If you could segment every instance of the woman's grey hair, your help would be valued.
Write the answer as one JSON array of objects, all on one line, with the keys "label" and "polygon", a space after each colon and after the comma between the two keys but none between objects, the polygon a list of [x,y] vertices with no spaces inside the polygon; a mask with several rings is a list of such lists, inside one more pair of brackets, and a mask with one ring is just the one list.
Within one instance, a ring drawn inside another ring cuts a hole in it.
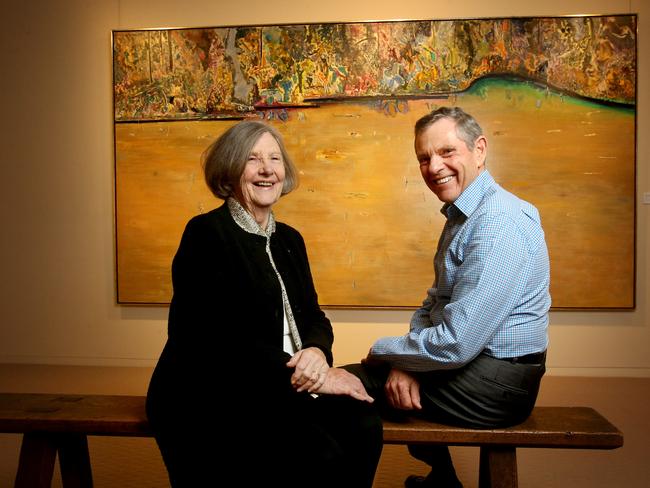
[{"label": "woman's grey hair", "polygon": [[418,119],[415,125],[415,137],[417,138],[423,131],[436,122],[444,118],[452,119],[456,124],[456,132],[459,138],[464,141],[468,149],[472,150],[478,138],[483,135],[482,129],[476,120],[469,114],[459,107],[441,107]]},{"label": "woman's grey hair", "polygon": [[263,122],[254,120],[246,120],[238,123],[227,130],[212,143],[203,154],[202,159],[205,180],[207,185],[214,195],[224,200],[229,197],[234,196],[239,187],[241,178],[250,155],[255,144],[263,134],[268,133],[276,140],[281,151],[285,170],[285,178],[282,190],[282,196],[296,188],[298,184],[298,175],[296,167],[287,152],[280,134],[275,128]]}]

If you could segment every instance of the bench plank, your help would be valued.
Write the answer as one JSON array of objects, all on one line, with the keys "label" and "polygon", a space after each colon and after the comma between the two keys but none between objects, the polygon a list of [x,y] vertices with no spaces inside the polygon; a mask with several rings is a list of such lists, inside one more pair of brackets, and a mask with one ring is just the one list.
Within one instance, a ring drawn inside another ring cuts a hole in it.
[{"label": "bench plank", "polygon": [[[513,445],[519,447],[545,447],[613,449],[623,446],[623,435],[618,429],[594,409],[587,407],[549,407],[537,406],[526,421],[516,426],[496,429],[473,429],[441,424],[409,416],[402,420],[384,420],[384,442],[390,444],[422,443],[460,445]],[[19,433],[41,431],[83,433],[89,435],[137,436],[147,437],[152,435],[145,415],[144,396],[24,394],[0,393],[0,431]]]},{"label": "bench plank", "polygon": [[88,435],[129,436],[152,437],[145,412],[145,396],[97,395],[18,394],[10,393],[0,393],[0,432],[11,433],[20,433],[44,431],[52,432],[80,433]]},{"label": "bench plank", "polygon": [[473,429],[441,424],[409,416],[402,420],[384,420],[384,444],[401,444],[410,443],[452,445],[493,445],[544,448],[575,448],[614,449],[623,446],[623,434],[612,424],[594,409],[587,407],[540,407],[535,407],[530,417],[524,422],[516,426],[494,429]]}]

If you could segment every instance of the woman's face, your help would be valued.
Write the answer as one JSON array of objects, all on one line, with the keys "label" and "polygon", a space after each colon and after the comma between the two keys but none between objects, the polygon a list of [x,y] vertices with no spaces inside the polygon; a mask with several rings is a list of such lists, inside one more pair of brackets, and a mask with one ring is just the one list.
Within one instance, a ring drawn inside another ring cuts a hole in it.
[{"label": "woman's face", "polygon": [[259,223],[265,225],[272,206],[280,197],[282,192],[285,176],[284,162],[280,148],[274,137],[266,131],[259,138],[253,147],[245,166],[240,182],[239,195],[241,202],[253,215]]}]

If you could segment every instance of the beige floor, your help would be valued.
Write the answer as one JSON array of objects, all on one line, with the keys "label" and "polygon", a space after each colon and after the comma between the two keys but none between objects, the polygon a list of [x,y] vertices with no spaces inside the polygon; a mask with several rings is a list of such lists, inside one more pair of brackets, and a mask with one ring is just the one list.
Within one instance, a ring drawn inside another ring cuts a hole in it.
[{"label": "beige floor", "polygon": [[[544,379],[538,405],[586,405],[594,407],[622,430],[625,436],[625,445],[616,451],[594,451],[539,449],[518,451],[519,471],[519,487],[524,488],[646,488],[650,487],[650,423],[647,416],[647,405],[650,400],[650,379],[628,378],[573,378],[548,376]],[[144,394],[150,373],[149,368],[60,367],[0,365],[0,392],[19,392]],[[96,488],[132,487],[161,488],[168,487],[165,471],[154,442],[150,439],[106,438],[92,437],[89,442]],[[425,473],[425,466],[409,457],[404,446],[385,446],[375,483],[375,488],[399,488],[405,476],[411,473]],[[0,434],[0,488],[11,487],[14,479],[21,439],[19,435]],[[459,475],[466,488],[477,487],[478,448],[451,448]],[[58,472],[52,487],[61,487]]]}]

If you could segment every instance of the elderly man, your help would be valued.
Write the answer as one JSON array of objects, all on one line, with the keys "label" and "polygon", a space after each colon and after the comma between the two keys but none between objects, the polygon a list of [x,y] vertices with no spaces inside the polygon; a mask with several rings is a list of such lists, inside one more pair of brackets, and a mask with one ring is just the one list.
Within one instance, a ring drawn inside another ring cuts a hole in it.
[{"label": "elderly man", "polygon": [[[476,120],[460,108],[442,107],[422,117],[415,125],[415,151],[425,183],[443,204],[441,211],[447,220],[439,240],[434,260],[435,278],[422,305],[412,316],[409,334],[376,340],[362,364],[347,367],[362,379],[370,395],[377,396],[383,390],[385,402],[395,409],[415,411],[432,420],[478,428],[512,425],[523,421],[532,411],[545,368],[549,306],[549,259],[539,215],[535,207],[503,189],[494,180],[486,168],[487,140]],[[462,487],[457,476],[447,446],[409,446],[410,454],[432,466],[428,476],[408,476],[405,487]]]}]

